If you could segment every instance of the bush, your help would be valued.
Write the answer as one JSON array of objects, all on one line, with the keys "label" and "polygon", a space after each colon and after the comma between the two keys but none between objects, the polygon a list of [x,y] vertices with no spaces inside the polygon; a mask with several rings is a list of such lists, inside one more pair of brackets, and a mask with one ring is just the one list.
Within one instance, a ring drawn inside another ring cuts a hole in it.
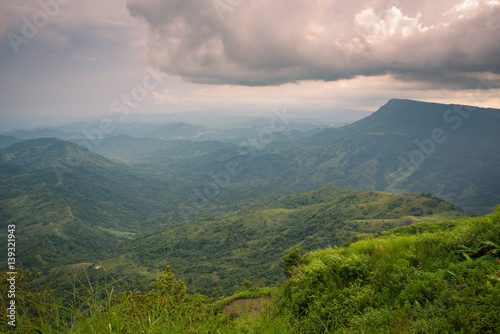
[{"label": "bush", "polygon": [[[329,332],[378,333],[393,332],[397,327],[401,333],[499,333],[500,327],[500,266],[498,241],[500,237],[500,213],[498,209],[493,215],[457,221],[452,224],[443,222],[443,229],[429,223],[429,232],[421,231],[420,235],[408,231],[412,226],[401,228],[386,237],[360,240],[345,247],[314,252],[306,255],[307,261],[299,264],[293,272],[292,276],[279,290],[276,301],[279,314],[292,314],[302,332]],[[470,256],[463,256],[464,251],[469,252]]]}]

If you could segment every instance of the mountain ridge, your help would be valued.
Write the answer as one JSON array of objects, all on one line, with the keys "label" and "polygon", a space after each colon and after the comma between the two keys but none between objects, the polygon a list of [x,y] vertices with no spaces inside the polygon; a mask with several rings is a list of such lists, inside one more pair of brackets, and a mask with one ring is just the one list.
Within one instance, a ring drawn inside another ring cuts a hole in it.
[{"label": "mountain ridge", "polygon": [[[265,153],[278,155],[292,166],[296,164],[294,175],[300,169],[307,179],[320,186],[328,182],[354,190],[371,190],[416,193],[423,192],[431,192],[478,214],[491,212],[500,200],[500,173],[496,167],[499,163],[500,150],[498,144],[500,137],[497,130],[500,126],[500,110],[488,108],[431,103],[408,100],[392,100],[367,117],[342,128],[325,129],[315,135],[289,142],[275,142],[268,147]],[[491,199],[486,199],[482,194],[488,194]]]}]

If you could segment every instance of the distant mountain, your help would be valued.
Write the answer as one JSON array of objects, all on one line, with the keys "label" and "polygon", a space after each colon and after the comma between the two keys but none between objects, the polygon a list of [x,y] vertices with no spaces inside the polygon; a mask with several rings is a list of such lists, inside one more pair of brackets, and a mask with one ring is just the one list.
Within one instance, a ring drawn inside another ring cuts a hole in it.
[{"label": "distant mountain", "polygon": [[51,128],[40,128],[28,130],[10,130],[3,135],[13,136],[17,138],[24,139],[55,138],[66,140],[82,140],[89,139],[85,136],[93,136],[93,139],[98,138],[102,135],[102,137],[110,137],[125,134],[138,137],[151,137],[172,140],[194,138],[198,137],[210,131],[204,127],[181,122],[177,123],[151,124],[147,123],[112,123],[110,133],[103,133],[100,129],[100,122],[81,122],[73,124]]},{"label": "distant mountain", "polygon": [[[56,130],[66,133],[75,133],[75,136],[68,139],[78,143],[81,140],[87,140],[91,137],[93,146],[100,146],[101,138],[106,138],[118,137],[124,135],[136,138],[149,138],[162,139],[170,141],[178,140],[203,141],[214,140],[224,142],[238,143],[259,133],[259,130],[270,126],[272,117],[266,118],[253,118],[249,119],[242,117],[233,117],[220,119],[212,118],[211,126],[207,127],[184,122],[155,123],[135,122],[112,122],[104,133],[101,128],[102,126],[99,121],[74,123],[54,128]],[[319,130],[319,125],[304,123],[292,122],[283,128],[284,132],[291,133],[291,137],[304,137],[309,132]],[[193,118],[192,122],[198,122],[198,118]]]},{"label": "distant mountain", "polygon": [[105,156],[130,161],[155,162],[168,160],[169,158],[182,157],[193,157],[211,153],[234,145],[224,143],[216,141],[208,141],[198,142],[186,140],[179,140],[169,141],[157,138],[139,138],[128,135],[120,135],[103,139],[100,143],[93,148],[94,151]]},{"label": "distant mountain", "polygon": [[150,137],[154,137],[166,139],[186,139],[200,136],[204,133],[210,131],[206,128],[201,126],[192,125],[185,123],[182,122],[178,123],[168,123],[157,126],[154,127],[149,134]]},{"label": "distant mountain", "polygon": [[[456,105],[447,105],[406,100],[392,100],[370,116],[344,128],[324,130],[316,136],[304,139],[297,144],[308,151],[301,155],[316,160],[309,170],[311,178],[327,179],[334,184],[357,190],[364,190],[368,189],[414,193],[423,192],[431,192],[476,213],[489,213],[500,201],[500,132],[500,110]],[[325,147],[330,153],[323,153]]]},{"label": "distant mountain", "polygon": [[[218,141],[238,143],[259,133],[259,130],[270,126],[270,119],[260,118],[244,122],[238,123],[233,126],[228,126],[220,128],[215,127],[210,129],[205,127],[192,125],[185,123],[169,123],[153,127],[146,133],[140,134],[143,136],[161,138],[169,140],[192,140],[201,141],[214,140]],[[299,132],[298,136],[303,132],[311,131],[317,128],[317,126],[303,123],[289,123],[284,129],[288,132]]]},{"label": "distant mountain", "polygon": [[0,135],[0,149],[4,148],[16,143],[23,141],[24,140],[11,136],[4,136]]},{"label": "distant mountain", "polygon": [[162,139],[156,138],[139,138],[128,135],[118,135],[108,138],[104,138],[98,145],[94,145],[91,147],[93,151],[104,156],[114,158],[125,160],[138,160],[151,153],[157,150],[168,142]]},{"label": "distant mountain", "polygon": [[26,130],[12,130],[4,134],[11,136],[22,139],[28,139],[49,138],[57,138],[63,140],[74,138],[78,138],[79,134],[75,132],[67,132],[52,128],[36,128],[38,129]]},{"label": "distant mountain", "polygon": [[[369,116],[352,124],[339,128],[329,128],[321,131],[313,130],[307,133],[274,133],[269,138],[259,137],[264,132],[254,131],[238,145],[224,144],[217,141],[208,141],[195,144],[188,141],[167,144],[154,140],[119,137],[106,139],[94,150],[108,156],[138,161],[161,173],[167,173],[176,179],[188,182],[184,189],[200,191],[212,181],[211,175],[222,173],[228,164],[237,164],[239,171],[208,205],[192,211],[198,214],[206,214],[221,204],[237,206],[245,202],[263,202],[281,194],[308,191],[332,184],[358,191],[371,190],[405,193],[433,193],[476,214],[490,213],[500,202],[500,153],[499,141],[500,110],[454,105],[447,105],[406,100],[390,100],[387,104]],[[192,198],[184,204],[192,206]]]},{"label": "distant mountain", "polygon": [[133,277],[154,278],[155,268],[162,268],[167,264],[196,292],[212,295],[223,295],[235,291],[244,279],[266,285],[276,283],[282,275],[281,258],[291,249],[299,247],[305,252],[333,246],[338,246],[361,233],[373,233],[420,222],[435,222],[467,217],[463,210],[429,194],[413,195],[404,195],[374,192],[355,192],[333,186],[329,186],[311,192],[291,195],[280,198],[262,207],[218,218],[207,218],[176,227],[171,227],[160,233],[121,244],[110,258],[103,261],[106,268],[110,271]]},{"label": "distant mountain", "polygon": [[[0,150],[0,164],[5,165],[11,165],[22,166],[37,169],[49,169],[60,164],[67,165],[80,164],[84,159],[88,159],[97,165],[102,165],[107,168],[114,164],[113,162],[101,156],[94,154],[82,147],[72,143],[54,138],[42,138],[40,139],[32,139],[23,141]],[[68,161],[64,160],[67,157]]]},{"label": "distant mountain", "polygon": [[[454,105],[447,105],[406,100],[391,100],[372,115],[345,127],[326,129],[309,137],[286,140],[275,140],[263,149],[250,147],[235,159],[241,163],[242,173],[237,177],[240,184],[256,183],[293,192],[311,190],[329,184],[333,184],[358,191],[373,190],[406,193],[430,192],[477,214],[488,213],[500,202],[500,138],[500,110]],[[225,162],[221,162],[214,170],[222,169]]]}]

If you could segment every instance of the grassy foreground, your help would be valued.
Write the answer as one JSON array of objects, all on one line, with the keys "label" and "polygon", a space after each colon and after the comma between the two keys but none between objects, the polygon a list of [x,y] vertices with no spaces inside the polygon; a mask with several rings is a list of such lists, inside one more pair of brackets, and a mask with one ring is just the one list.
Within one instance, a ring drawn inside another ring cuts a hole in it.
[{"label": "grassy foreground", "polygon": [[[20,271],[16,279],[16,306],[17,328],[12,328],[7,322],[8,287],[6,273],[0,278],[2,302],[0,332],[5,333],[247,333],[500,333],[500,206],[495,213],[487,216],[440,223],[422,223],[396,229],[377,235],[366,235],[344,247],[327,249],[300,255],[300,251],[293,251],[284,258],[286,281],[277,287],[258,290],[249,289],[231,297],[214,302],[200,295],[188,295],[185,283],[176,279],[168,266],[147,294],[122,287],[118,281],[102,286],[81,282],[74,283],[86,288],[68,292],[65,297],[56,298],[51,291],[35,286],[35,272]],[[238,299],[260,298],[271,295],[270,300],[258,316],[251,313],[244,315],[228,312],[226,306]]]}]

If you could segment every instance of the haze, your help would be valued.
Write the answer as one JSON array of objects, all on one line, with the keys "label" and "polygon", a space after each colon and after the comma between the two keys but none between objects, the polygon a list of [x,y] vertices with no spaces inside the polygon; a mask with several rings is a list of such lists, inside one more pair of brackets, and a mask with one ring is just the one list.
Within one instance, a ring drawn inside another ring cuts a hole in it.
[{"label": "haze", "polygon": [[0,90],[2,129],[10,125],[60,123],[66,120],[119,113],[120,108],[136,114],[168,113],[203,110],[220,110],[235,114],[260,112],[280,106],[300,110],[347,109],[373,111],[391,98],[404,98],[445,103],[453,103],[500,108],[500,2],[496,0],[395,1],[255,0],[180,0],[158,1],[151,0],[107,1],[27,0],[13,1],[1,0],[0,5]]}]

